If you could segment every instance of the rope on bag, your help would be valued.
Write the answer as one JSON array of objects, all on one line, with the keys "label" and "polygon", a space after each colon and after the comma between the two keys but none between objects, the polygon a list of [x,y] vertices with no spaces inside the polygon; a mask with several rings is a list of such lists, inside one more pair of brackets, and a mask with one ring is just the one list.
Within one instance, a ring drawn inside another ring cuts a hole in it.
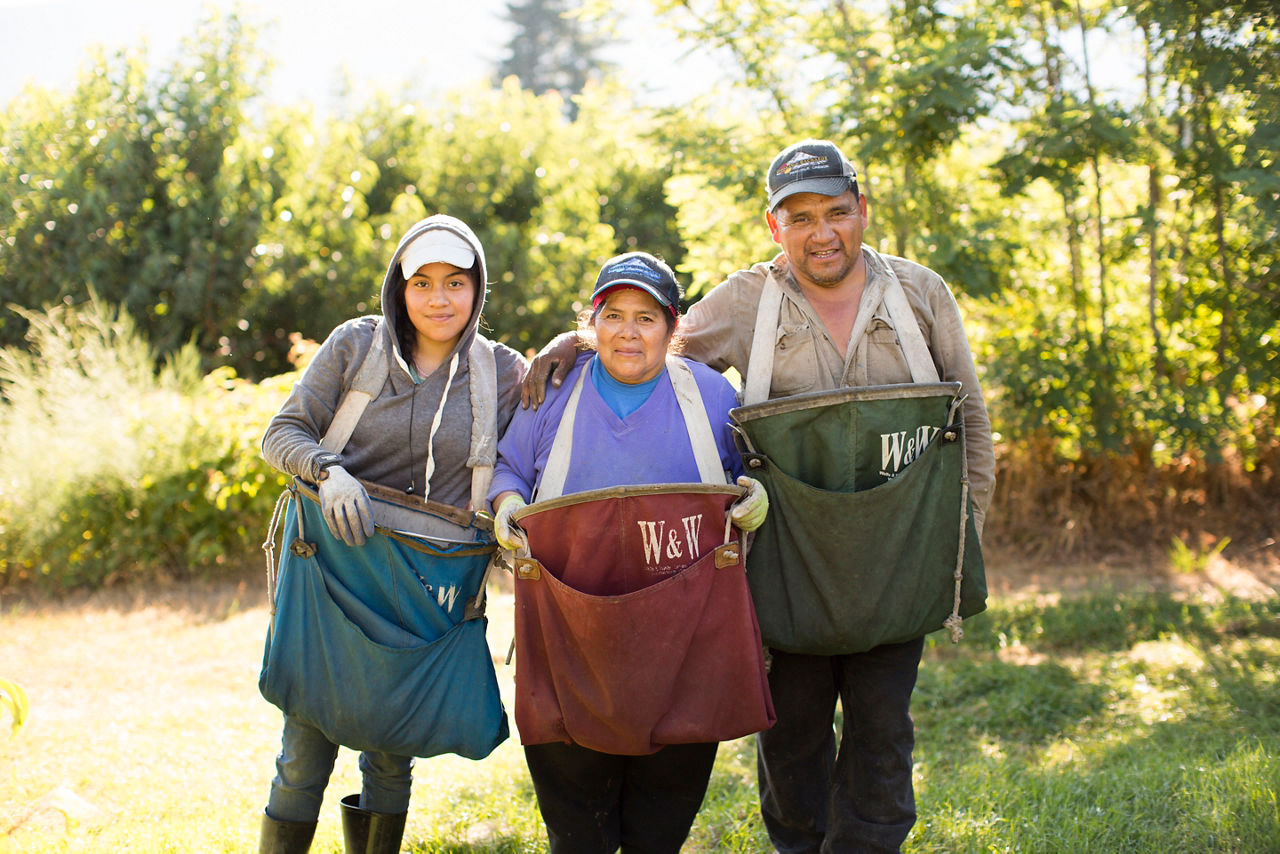
[{"label": "rope on bag", "polygon": [[266,539],[261,546],[266,556],[266,566],[267,588],[271,620],[270,630],[273,635],[276,610],[276,588],[277,576],[275,556],[275,540],[283,509],[292,492],[292,488],[286,488],[279,497],[274,507]]},{"label": "rope on bag", "polygon": [[[956,645],[964,636],[962,625],[963,620],[959,614],[963,577],[963,566],[966,549],[966,537],[969,514],[968,510],[969,504],[968,500],[970,483],[967,464],[962,468],[961,479],[961,499],[958,546],[955,570],[953,574],[955,581],[952,614],[944,620],[943,625],[948,631],[951,642]],[[955,424],[955,419],[968,395],[958,395],[953,401],[948,417],[948,424]],[[962,428],[958,437],[960,441],[962,459],[966,459],[965,436]]]},{"label": "rope on bag", "polygon": [[948,629],[951,642],[955,644],[964,638],[964,633],[961,625],[963,621],[959,614],[963,576],[963,566],[966,543],[966,529],[969,516],[968,509],[969,481],[966,473],[962,480],[959,541],[955,571],[953,575],[955,582],[953,606],[953,610],[950,616],[943,622],[944,627]]}]

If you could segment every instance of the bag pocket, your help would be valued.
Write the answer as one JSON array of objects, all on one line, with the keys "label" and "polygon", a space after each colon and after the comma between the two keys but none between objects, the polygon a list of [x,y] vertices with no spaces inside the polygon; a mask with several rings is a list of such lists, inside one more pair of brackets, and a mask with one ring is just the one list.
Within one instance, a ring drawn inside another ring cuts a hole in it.
[{"label": "bag pocket", "polygon": [[[751,473],[763,481],[770,496],[770,515],[757,534],[748,557],[748,578],[765,645],[790,652],[829,655],[861,652],[881,644],[906,641],[939,629],[953,609],[959,536],[961,489],[959,474],[961,443],[935,440],[907,468],[882,485],[852,493],[820,490],[784,473],[767,462]],[[971,512],[967,520],[961,617],[984,609],[987,584]]]}]

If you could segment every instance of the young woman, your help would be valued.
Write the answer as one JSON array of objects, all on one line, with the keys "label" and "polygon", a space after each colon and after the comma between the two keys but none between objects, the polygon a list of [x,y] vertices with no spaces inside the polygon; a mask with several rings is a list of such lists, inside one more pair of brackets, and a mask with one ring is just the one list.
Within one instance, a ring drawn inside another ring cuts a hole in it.
[{"label": "young woman", "polygon": [[[485,300],[487,275],[483,248],[471,229],[455,218],[437,214],[415,224],[403,235],[389,264],[381,290],[382,315],[354,318],[334,329],[267,428],[262,443],[263,457],[275,468],[317,488],[320,511],[329,532],[310,530],[321,560],[335,566],[364,560],[380,568],[392,551],[386,542],[373,543],[380,494],[385,491],[458,509],[483,510],[484,495],[474,495],[474,466],[483,463],[484,447],[477,449],[478,400],[494,413],[488,419],[500,434],[515,408],[526,363],[515,351],[480,337],[477,328]],[[296,713],[290,701],[279,701],[285,713],[282,746],[262,824],[261,851],[307,851],[314,833],[322,799],[338,748],[324,714]],[[348,850],[398,851],[410,796],[412,756],[382,749],[362,749],[359,762],[363,777],[362,793],[342,800]],[[365,745],[375,740],[356,730],[343,743]],[[350,610],[378,610],[384,603],[358,600]],[[442,613],[445,623],[460,621],[464,595],[455,603],[458,614]],[[348,398],[362,400],[352,426]],[[326,674],[338,686],[352,674]],[[487,437],[490,467],[497,435]],[[386,607],[394,622],[399,604]],[[370,364],[379,368],[369,381]]]}]

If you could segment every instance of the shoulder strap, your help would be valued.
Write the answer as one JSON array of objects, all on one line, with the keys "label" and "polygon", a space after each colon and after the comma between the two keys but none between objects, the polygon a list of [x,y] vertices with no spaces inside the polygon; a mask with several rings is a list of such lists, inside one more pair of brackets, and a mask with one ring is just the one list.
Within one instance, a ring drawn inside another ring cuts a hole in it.
[{"label": "shoulder strap", "polygon": [[884,301],[897,333],[899,343],[904,352],[914,383],[938,383],[939,375],[914,313],[911,308],[902,285],[891,267],[887,263],[882,266],[890,280],[884,295]]},{"label": "shoulder strap", "polygon": [[472,418],[470,454],[467,463],[472,469],[472,510],[484,509],[496,459],[497,433],[497,390],[496,361],[492,347],[477,334],[469,348],[469,384]]},{"label": "shoulder strap", "polygon": [[[469,349],[469,391],[473,416],[470,450],[467,465],[472,468],[472,509],[483,509],[496,458],[497,432],[497,395],[496,362],[492,348],[477,334]],[[386,348],[382,317],[377,319],[372,345],[320,443],[329,452],[340,453],[345,447],[356,425],[370,402],[381,390],[389,375],[390,363]]]},{"label": "shoulder strap", "polygon": [[[708,416],[691,369],[678,357],[668,356],[666,361],[667,369],[685,424],[702,483],[722,484],[727,482]],[[573,432],[578,407],[589,366],[584,366],[575,384],[560,421],[535,497],[535,501],[544,501],[562,496],[572,454]]]},{"label": "shoulder strap", "polygon": [[572,448],[572,438],[577,409],[586,376],[590,369],[588,365],[584,364],[568,400],[555,434],[552,446],[534,497],[535,502],[561,497],[567,476]]},{"label": "shoulder strap", "polygon": [[368,404],[381,390],[389,374],[389,361],[385,346],[382,317],[375,324],[372,344],[351,385],[338,408],[330,425],[320,443],[325,450],[339,454],[347,443],[355,427]]},{"label": "shoulder strap", "polygon": [[743,394],[743,405],[764,402],[769,398],[780,310],[783,296],[781,289],[771,270],[767,276],[759,301]]},{"label": "shoulder strap", "polygon": [[[783,294],[771,271],[768,275],[760,298],[743,396],[744,406],[768,400],[771,382],[778,318]],[[883,300],[896,330],[914,382],[919,383],[935,383],[939,381],[938,372],[900,281],[887,262],[877,266],[887,279]],[[871,317],[868,313],[860,317],[850,338],[856,339],[865,329]],[[850,353],[856,345],[856,340],[850,341]]]},{"label": "shoulder strap", "polygon": [[686,362],[678,357],[669,355],[666,360],[668,372],[679,405],[683,414],[687,432],[698,468],[701,482],[711,484],[721,484],[727,481],[707,412],[692,371]]}]

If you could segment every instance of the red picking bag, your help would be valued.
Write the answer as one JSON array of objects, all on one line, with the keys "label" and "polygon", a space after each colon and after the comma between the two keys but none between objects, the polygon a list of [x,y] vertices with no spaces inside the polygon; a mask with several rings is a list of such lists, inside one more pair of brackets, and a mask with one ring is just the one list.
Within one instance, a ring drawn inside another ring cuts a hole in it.
[{"label": "red picking bag", "polygon": [[728,740],[768,728],[776,720],[767,685],[760,634],[748,588],[740,540],[726,538],[726,513],[742,490],[731,486],[679,484],[619,487],[579,493],[531,505],[514,515],[528,536],[531,557],[516,561],[516,720],[522,744],[572,742],[602,752],[627,755],[653,754],[664,745]]}]

